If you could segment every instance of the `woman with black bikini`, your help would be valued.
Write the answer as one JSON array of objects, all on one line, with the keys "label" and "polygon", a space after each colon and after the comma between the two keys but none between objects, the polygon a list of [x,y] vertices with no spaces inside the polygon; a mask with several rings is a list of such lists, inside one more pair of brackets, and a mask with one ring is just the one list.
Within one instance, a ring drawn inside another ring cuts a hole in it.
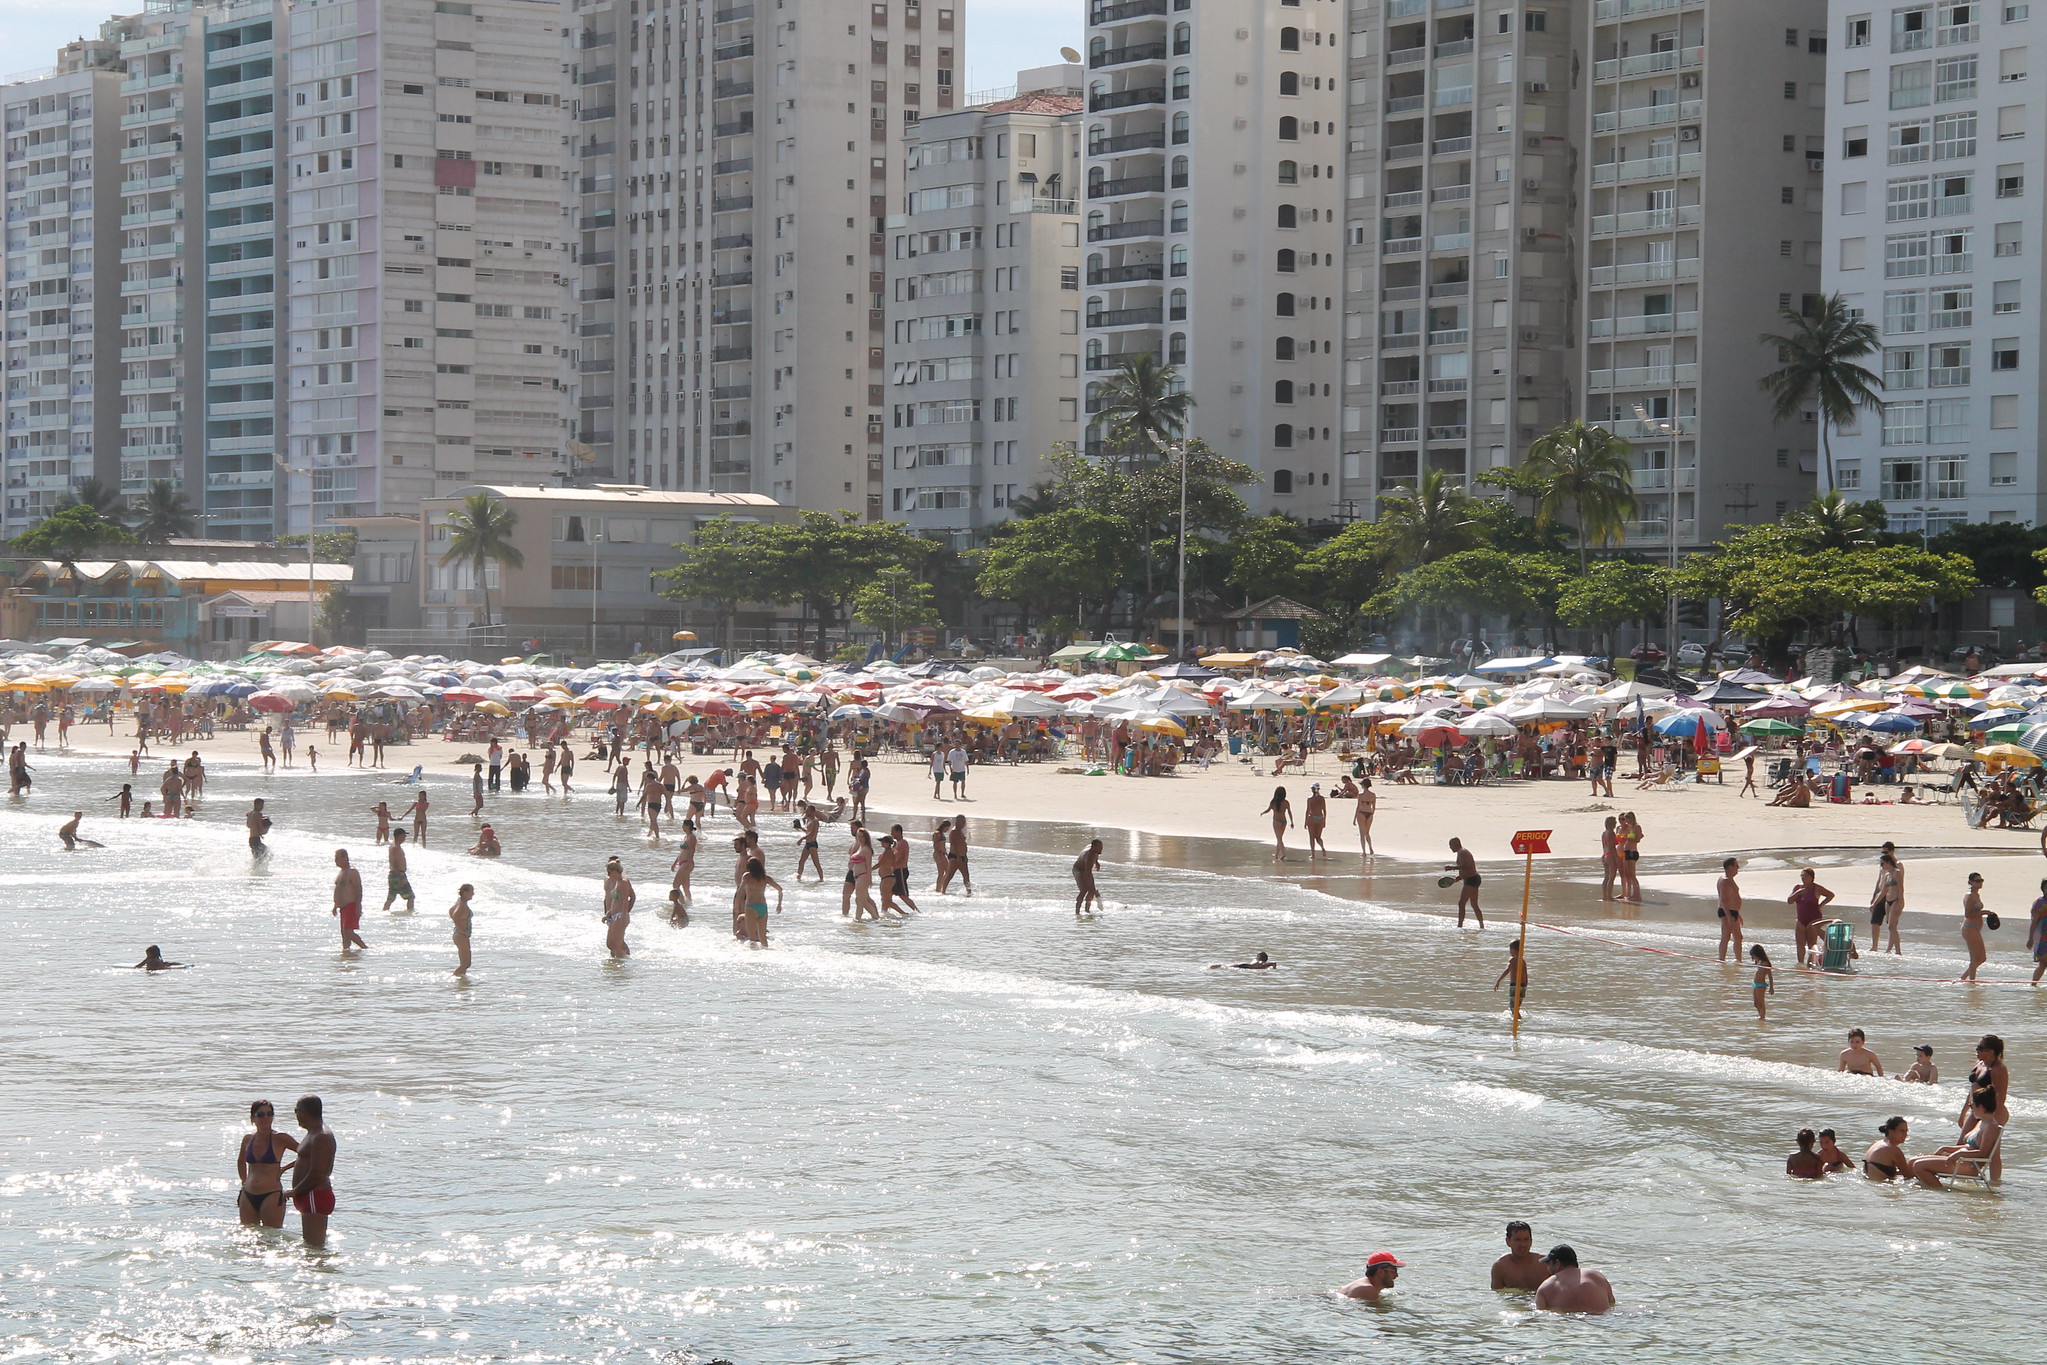
[{"label": "woman with black bikini", "polygon": [[1901,1146],[1909,1134],[1909,1124],[1903,1116],[1893,1116],[1880,1125],[1880,1138],[1867,1149],[1862,1163],[1864,1175],[1872,1181],[1885,1182],[1897,1179],[1906,1170],[1907,1160]]},{"label": "woman with black bikini", "polygon": [[274,1106],[269,1100],[251,1103],[250,1116],[255,1131],[244,1136],[238,1148],[236,1167],[240,1188],[237,1201],[240,1223],[245,1226],[281,1227],[286,1211],[286,1201],[281,1179],[283,1152],[298,1150],[298,1140],[288,1133],[273,1130]]},{"label": "woman with black bikini", "polygon": [[[2003,1059],[2005,1046],[2000,1036],[1985,1034],[1975,1048],[1977,1060],[1971,1070],[1963,1105],[1957,1119],[1958,1124],[1966,1130],[1970,1120],[1970,1102],[1968,1097],[1981,1088],[1995,1092],[1997,1103],[1991,1118],[2000,1128],[2009,1122],[2008,1099],[2009,1073]],[[2001,1181],[2002,1171],[2001,1152],[1993,1148],[1989,1174],[1992,1181]]]}]

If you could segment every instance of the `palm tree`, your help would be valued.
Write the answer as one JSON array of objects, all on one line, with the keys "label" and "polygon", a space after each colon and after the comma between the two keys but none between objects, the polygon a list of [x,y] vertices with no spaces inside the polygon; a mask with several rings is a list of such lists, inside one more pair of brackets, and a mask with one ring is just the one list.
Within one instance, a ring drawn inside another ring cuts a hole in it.
[{"label": "palm tree", "polygon": [[87,476],[78,480],[72,491],[59,500],[57,508],[78,505],[89,507],[104,519],[124,524],[124,506],[122,496],[116,487],[94,476]]},{"label": "palm tree", "polygon": [[1876,373],[1854,362],[1877,351],[1881,343],[1876,326],[1854,315],[1839,293],[1822,299],[1812,312],[1783,311],[1791,329],[1786,335],[1764,334],[1761,343],[1777,347],[1783,359],[1781,368],[1761,378],[1760,387],[1773,396],[1775,417],[1786,422],[1797,417],[1808,404],[1816,403],[1820,420],[1824,478],[1822,492],[1835,487],[1829,436],[1830,428],[1850,422],[1858,408],[1882,408],[1882,381]]},{"label": "palm tree", "polygon": [[1180,388],[1178,369],[1159,364],[1156,354],[1145,350],[1122,358],[1119,368],[1103,384],[1099,392],[1098,418],[1112,440],[1130,447],[1133,455],[1155,454],[1183,434],[1195,398]]},{"label": "palm tree", "polygon": [[1817,550],[1836,550],[1867,547],[1877,545],[1876,532],[1883,529],[1885,522],[1881,515],[1872,516],[1869,504],[1849,503],[1838,489],[1831,489],[1803,508],[1784,518],[1786,524],[1802,532],[1811,548]]},{"label": "palm tree", "polygon": [[1424,470],[1417,488],[1399,490],[1382,498],[1379,521],[1392,527],[1401,559],[1409,566],[1432,562],[1468,547],[1474,522],[1470,510],[1471,496],[1437,469]]},{"label": "palm tree", "polygon": [[465,561],[471,564],[483,596],[483,626],[492,625],[488,591],[488,564],[492,559],[516,569],[523,566],[523,555],[512,542],[512,534],[518,522],[518,514],[509,504],[487,492],[476,492],[465,496],[460,507],[448,514],[445,524],[448,532],[449,546],[439,560],[442,565]]},{"label": "palm tree", "polygon": [[1558,426],[1532,444],[1523,465],[1535,487],[1537,522],[1546,528],[1567,504],[1575,511],[1581,573],[1589,566],[1589,543],[1614,544],[1624,539],[1625,525],[1636,510],[1628,458],[1630,443],[1603,428],[1575,420]]},{"label": "palm tree", "polygon": [[145,544],[162,545],[174,538],[192,535],[196,524],[195,513],[188,499],[167,480],[155,480],[150,483],[137,512],[137,521],[134,530],[138,540]]}]

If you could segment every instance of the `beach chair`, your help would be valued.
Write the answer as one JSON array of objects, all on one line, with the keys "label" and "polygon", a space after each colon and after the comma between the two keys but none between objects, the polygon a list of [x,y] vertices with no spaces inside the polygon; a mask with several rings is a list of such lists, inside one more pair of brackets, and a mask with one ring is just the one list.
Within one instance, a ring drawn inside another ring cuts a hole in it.
[{"label": "beach chair", "polygon": [[1985,1192],[1992,1192],[1994,1188],[1990,1176],[1991,1164],[2003,1136],[2002,1129],[1982,1154],[1957,1159],[1957,1169],[1951,1172],[1935,1172],[1936,1178],[1944,1188],[1951,1190],[1964,1186],[1972,1187]]},{"label": "beach chair", "polygon": [[1674,775],[1668,785],[1668,789],[1673,790],[1686,787],[1697,786],[1699,779],[1699,774],[1695,772],[1684,772]]},{"label": "beach chair", "polygon": [[1823,933],[1821,969],[1828,972],[1849,972],[1853,949],[1853,927],[1844,922],[1836,921],[1827,925]]}]

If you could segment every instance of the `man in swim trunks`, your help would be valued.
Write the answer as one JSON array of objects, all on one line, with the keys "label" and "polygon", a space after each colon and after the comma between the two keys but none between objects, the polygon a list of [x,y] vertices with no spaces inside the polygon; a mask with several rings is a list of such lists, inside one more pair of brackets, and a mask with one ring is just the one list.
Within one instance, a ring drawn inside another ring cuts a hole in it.
[{"label": "man in swim trunks", "polygon": [[1568,1313],[1603,1314],[1615,1305],[1616,1299],[1610,1282],[1601,1272],[1580,1269],[1574,1249],[1565,1243],[1552,1248],[1542,1261],[1553,1272],[1536,1291],[1535,1306],[1540,1311]]},{"label": "man in swim trunks", "polygon": [[75,851],[80,843],[78,832],[82,817],[82,811],[74,811],[73,816],[59,828],[58,835],[67,851]]},{"label": "man in swim trunks", "polygon": [[1853,1028],[1848,1033],[1849,1046],[1839,1054],[1837,1072],[1882,1078],[1884,1074],[1881,1062],[1877,1055],[1866,1046],[1866,1035],[1861,1028]]},{"label": "man in swim trunks", "polygon": [[359,871],[353,868],[348,851],[336,849],[333,860],[339,870],[333,884],[332,913],[339,918],[342,950],[346,952],[351,947],[367,948],[366,942],[360,937],[359,928],[361,919],[362,883]]},{"label": "man in swim trunks", "polygon": [[1528,989],[1528,973],[1523,951],[1523,940],[1517,938],[1510,945],[1509,961],[1497,978],[1494,989],[1498,990],[1502,984],[1510,982],[1510,1008],[1517,1014],[1524,1008]]},{"label": "man in swim trunks", "polygon": [[1336,1291],[1342,1296],[1374,1303],[1381,1302],[1383,1293],[1393,1287],[1397,1279],[1398,1269],[1407,1265],[1387,1250],[1374,1253],[1368,1258],[1366,1275]]},{"label": "man in swim trunks", "polygon": [[1077,858],[1072,867],[1072,874],[1077,886],[1075,913],[1078,918],[1092,906],[1101,902],[1102,898],[1096,883],[1096,879],[1103,851],[1103,841],[1098,838],[1092,840],[1088,846]]},{"label": "man in swim trunks", "polygon": [[1491,1288],[1497,1291],[1508,1290],[1537,1291],[1550,1274],[1549,1264],[1532,1253],[1532,1229],[1529,1223],[1515,1219],[1506,1225],[1505,1240],[1509,1251],[1493,1263],[1491,1270]]},{"label": "man in swim trunks", "polygon": [[271,821],[264,812],[264,799],[258,798],[253,800],[251,809],[245,815],[244,820],[250,852],[256,858],[266,857],[269,851],[263,837],[271,827]]},{"label": "man in swim trunks", "polygon": [[392,830],[390,845],[387,850],[387,897],[382,909],[388,913],[394,900],[403,897],[409,914],[415,909],[415,895],[407,874],[407,860],[404,850],[407,833],[402,827]]},{"label": "man in swim trunks", "polygon": [[1740,962],[1744,953],[1741,921],[1742,899],[1736,878],[1739,871],[1739,860],[1731,856],[1723,860],[1723,874],[1716,884],[1717,912],[1721,923],[1719,960],[1726,961],[1731,940],[1736,962]]},{"label": "man in swim trunks", "polygon": [[1457,906],[1458,926],[1463,927],[1467,910],[1475,916],[1479,929],[1486,927],[1478,901],[1481,878],[1477,871],[1474,856],[1462,844],[1459,838],[1451,838],[1448,845],[1455,858],[1455,863],[1445,865],[1446,870],[1454,871],[1461,884]]},{"label": "man in swim trunks", "polygon": [[301,1213],[303,1239],[308,1246],[324,1247],[329,1218],[335,1207],[335,1195],[330,1182],[337,1150],[336,1138],[324,1125],[322,1100],[317,1095],[306,1095],[296,1102],[294,1113],[296,1121],[305,1132],[292,1173],[291,1200]]}]

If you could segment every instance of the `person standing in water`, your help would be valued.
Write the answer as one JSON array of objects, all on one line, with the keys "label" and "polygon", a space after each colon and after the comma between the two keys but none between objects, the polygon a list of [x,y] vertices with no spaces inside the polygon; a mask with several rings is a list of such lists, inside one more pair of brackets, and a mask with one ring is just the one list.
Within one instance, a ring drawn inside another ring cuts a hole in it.
[{"label": "person standing in water", "polygon": [[265,1099],[252,1102],[249,1113],[253,1131],[245,1135],[237,1148],[236,1171],[238,1184],[237,1209],[241,1225],[281,1228],[287,1207],[282,1184],[282,1153],[297,1151],[300,1144],[294,1136],[274,1130],[274,1105]]},{"label": "person standing in water", "polygon": [[1968,966],[1959,979],[1971,982],[1976,981],[1979,968],[1987,961],[1987,950],[1983,936],[1985,922],[1984,903],[1981,893],[1984,881],[1980,873],[1970,873],[1967,880],[1967,888],[1962,902],[1963,918],[1961,936],[1969,956]]},{"label": "person standing in water", "polygon": [[299,1143],[290,1196],[301,1215],[303,1240],[309,1247],[324,1247],[330,1218],[337,1202],[330,1182],[337,1154],[336,1137],[324,1126],[323,1101],[317,1095],[305,1095],[295,1105],[295,1119],[305,1134]]},{"label": "person standing in water", "polygon": [[1801,869],[1799,883],[1786,898],[1795,910],[1795,944],[1794,969],[1804,964],[1811,949],[1817,946],[1820,936],[1821,909],[1834,899],[1834,893],[1816,882],[1813,868]]},{"label": "person standing in water", "polygon": [[391,831],[391,841],[387,851],[387,896],[382,908],[385,913],[389,912],[394,900],[401,898],[405,901],[407,914],[415,910],[415,894],[409,880],[405,850],[406,831],[401,828]]},{"label": "person standing in water", "polygon": [[452,927],[452,939],[459,961],[451,974],[464,978],[472,965],[471,950],[471,932],[473,921],[472,899],[475,893],[473,885],[465,883],[458,888],[457,898],[447,911]]},{"label": "person standing in water", "polygon": [[480,761],[472,765],[472,816],[478,815],[483,808],[486,783],[483,765]]},{"label": "person standing in water", "polygon": [[1610,901],[1614,899],[1615,884],[1620,874],[1620,849],[1617,817],[1609,815],[1605,818],[1601,835],[1601,862],[1602,866],[1601,901]]},{"label": "person standing in water", "polygon": [[1097,876],[1103,852],[1103,841],[1096,837],[1073,863],[1072,872],[1077,888],[1075,915],[1079,917],[1101,902],[1102,897],[1097,885]]},{"label": "person standing in water", "polygon": [[1716,886],[1717,911],[1720,922],[1719,961],[1727,962],[1730,941],[1737,966],[1744,953],[1741,917],[1742,899],[1736,878],[1739,871],[1739,860],[1729,856],[1723,863],[1723,873]]},{"label": "person standing in water", "polygon": [[1767,1020],[1765,996],[1774,994],[1774,970],[1767,954],[1761,943],[1749,947],[1749,957],[1756,966],[1752,984],[1753,1003],[1760,1022]]},{"label": "person standing in water", "polygon": [[1483,881],[1477,870],[1474,856],[1462,844],[1459,838],[1451,838],[1448,845],[1456,860],[1443,866],[1452,872],[1461,885],[1457,905],[1457,927],[1463,927],[1467,910],[1476,918],[1478,928],[1483,929],[1485,925],[1482,911],[1479,905],[1479,889]]},{"label": "person standing in water", "polygon": [[375,836],[375,845],[382,846],[389,842],[391,828],[392,814],[386,801],[380,801],[369,810],[376,817]]},{"label": "person standing in water", "polygon": [[801,803],[802,816],[797,823],[801,834],[801,847],[796,878],[800,885],[804,879],[804,869],[806,865],[814,869],[821,884],[826,878],[822,871],[820,852],[820,819],[815,807],[806,800]]},{"label": "person standing in water", "polygon": [[911,857],[911,847],[902,825],[896,824],[890,827],[890,836],[894,841],[888,876],[892,884],[892,897],[908,907],[911,912],[921,913],[910,892],[910,880],[909,865]]},{"label": "person standing in water", "polygon": [[359,934],[363,893],[360,873],[352,866],[347,850],[337,849],[332,858],[338,870],[332,889],[332,913],[338,918],[343,953],[354,947],[366,949],[368,945]]},{"label": "person standing in water", "polygon": [[1508,961],[1496,981],[1494,988],[1496,992],[1503,983],[1512,982],[1510,989],[1510,1010],[1517,1014],[1525,1007],[1528,988],[1528,972],[1523,952],[1523,940],[1517,939],[1510,944]]},{"label": "person standing in water", "polygon": [[954,877],[958,877],[963,885],[965,895],[971,896],[973,892],[969,867],[969,853],[967,839],[967,821],[965,816],[957,816],[953,820],[947,843],[947,866],[939,888],[942,892],[949,885]]},{"label": "person standing in water", "polygon": [[265,799],[257,798],[252,801],[252,808],[245,814],[244,821],[247,832],[249,849],[253,857],[260,859],[268,856],[269,851],[263,839],[273,824],[264,811]]},{"label": "person standing in water", "polygon": [[1362,857],[1368,862],[1376,857],[1371,831],[1376,812],[1378,798],[1369,778],[1362,778],[1360,782],[1353,819],[1360,836]]},{"label": "person standing in water", "polygon": [[1552,1248],[1542,1261],[1552,1272],[1536,1291],[1534,1304],[1537,1310],[1562,1313],[1603,1314],[1611,1310],[1617,1301],[1609,1279],[1600,1272],[1580,1269],[1574,1248],[1561,1244]]},{"label": "person standing in water", "polygon": [[2027,947],[2036,964],[2031,980],[2033,985],[2038,986],[2047,970],[2047,880],[2043,880],[2040,885],[2042,895],[2033,902],[2030,912]]},{"label": "person standing in water", "polygon": [[1527,1221],[1516,1220],[1506,1223],[1505,1240],[1508,1251],[1494,1262],[1491,1268],[1491,1288],[1496,1291],[1533,1291],[1539,1289],[1550,1273],[1548,1262],[1532,1253],[1532,1227]]},{"label": "person standing in water", "polygon": [[683,835],[681,847],[671,865],[672,875],[671,892],[679,892],[680,902],[685,908],[691,901],[691,881],[698,849],[698,837],[695,819],[685,817],[681,826]]},{"label": "person standing in water", "polygon": [[758,856],[747,859],[740,883],[740,898],[744,907],[749,938],[757,947],[764,948],[768,945],[768,910],[765,897],[767,887],[773,887],[777,897],[776,912],[780,912],[783,892],[778,882],[767,874],[762,860]]},{"label": "person standing in water", "polygon": [[429,799],[426,791],[423,786],[415,800],[408,809],[412,822],[412,838],[417,846],[424,847],[427,833]]},{"label": "person standing in water", "polygon": [[604,885],[603,922],[606,927],[606,945],[613,959],[631,956],[625,937],[630,922],[630,914],[636,899],[636,891],[623,869],[620,859],[614,856],[607,859]]},{"label": "person standing in water", "polygon": [[1272,827],[1275,840],[1274,861],[1285,861],[1284,831],[1293,824],[1291,805],[1288,800],[1286,787],[1275,788],[1273,796],[1261,814],[1269,814],[1272,818]]}]

